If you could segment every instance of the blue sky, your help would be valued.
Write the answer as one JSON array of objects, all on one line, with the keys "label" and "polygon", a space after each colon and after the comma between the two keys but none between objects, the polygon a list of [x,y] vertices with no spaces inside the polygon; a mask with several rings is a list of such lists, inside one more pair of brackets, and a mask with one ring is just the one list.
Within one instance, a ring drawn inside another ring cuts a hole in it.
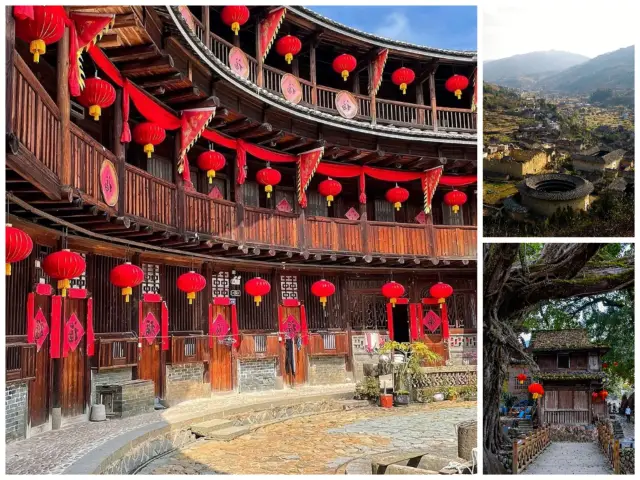
[{"label": "blue sky", "polygon": [[477,50],[477,7],[455,6],[373,6],[369,7],[351,6],[309,6],[309,8],[329,18],[357,29],[390,38],[432,47],[460,50]]}]

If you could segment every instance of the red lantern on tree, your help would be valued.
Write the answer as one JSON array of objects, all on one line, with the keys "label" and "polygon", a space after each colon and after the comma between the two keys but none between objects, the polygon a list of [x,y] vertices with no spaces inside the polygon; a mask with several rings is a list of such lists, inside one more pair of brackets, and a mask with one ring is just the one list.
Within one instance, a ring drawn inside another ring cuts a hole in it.
[{"label": "red lantern on tree", "polygon": [[246,6],[234,5],[236,6],[226,6],[222,9],[221,16],[222,21],[226,24],[230,26],[233,32],[237,35],[240,29],[240,26],[244,25],[248,20],[250,15],[249,10]]},{"label": "red lantern on tree", "polygon": [[405,288],[400,284],[394,281],[392,281],[383,285],[381,291],[384,297],[388,298],[393,307],[395,307],[398,298],[405,294]]},{"label": "red lantern on tree", "polygon": [[544,390],[541,384],[537,383],[533,383],[529,385],[528,390],[532,395],[534,400],[544,395]]},{"label": "red lantern on tree", "polygon": [[453,294],[453,288],[449,285],[442,282],[438,282],[430,288],[430,294],[433,298],[437,298],[439,303],[442,309],[442,304],[444,304],[447,298]]},{"label": "red lantern on tree", "polygon": [[323,279],[316,282],[311,286],[311,290],[312,294],[320,298],[320,301],[324,309],[326,306],[327,301],[327,297],[332,296],[335,292],[335,285],[331,282]]},{"label": "red lantern on tree", "polygon": [[103,108],[107,108],[115,102],[116,94],[115,89],[110,83],[96,76],[85,81],[85,87],[78,99],[80,104],[89,109],[89,115],[93,117],[95,121],[98,121]]},{"label": "red lantern on tree", "polygon": [[618,366],[618,362],[616,361],[617,362],[613,362],[613,366],[616,367]]},{"label": "red lantern on tree", "polygon": [[286,35],[278,40],[276,44],[276,50],[279,55],[284,56],[288,64],[290,64],[295,54],[296,55],[301,51],[302,45],[301,41],[297,37],[290,35]]},{"label": "red lantern on tree", "polygon": [[132,288],[141,284],[144,279],[144,273],[141,268],[128,262],[126,262],[113,268],[110,273],[110,280],[113,285],[122,289],[122,295],[125,296],[125,302],[129,304],[129,298],[132,293]]},{"label": "red lantern on tree", "polygon": [[609,365],[607,364],[609,363],[605,362],[602,364],[603,369],[607,369]]},{"label": "red lantern on tree", "polygon": [[521,373],[522,374],[517,375],[517,377],[516,377],[520,385],[524,384],[525,380],[526,382],[527,377],[525,374]]},{"label": "red lantern on tree", "polygon": [[458,190],[454,190],[444,195],[444,200],[447,205],[451,206],[454,214],[457,214],[460,208],[460,206],[467,202],[467,195],[463,192]]},{"label": "red lantern on tree", "polygon": [[603,401],[606,400],[607,396],[608,396],[608,392],[604,389],[600,391],[599,394],[600,397]]},{"label": "red lantern on tree", "polygon": [[57,288],[62,290],[61,296],[66,298],[66,292],[70,287],[70,280],[79,276],[85,272],[86,266],[84,258],[79,254],[68,249],[65,249],[48,255],[44,260],[42,264],[43,269],[48,276],[54,279],[58,280]]},{"label": "red lantern on tree", "polygon": [[342,189],[342,185],[337,181],[329,177],[329,178],[321,182],[318,186],[318,192],[327,199],[328,206],[330,206],[335,197],[341,193]]},{"label": "red lantern on tree", "polygon": [[166,135],[164,129],[158,125],[152,122],[142,122],[135,126],[133,132],[133,138],[137,144],[144,145],[144,151],[149,159],[152,155],[154,151],[154,147],[162,143],[165,139]]},{"label": "red lantern on tree", "polygon": [[599,396],[597,392],[593,392],[592,395],[592,401],[595,402],[596,402]]},{"label": "red lantern on tree", "polygon": [[209,184],[211,184],[214,177],[215,179],[216,172],[224,168],[226,164],[226,160],[224,156],[219,152],[213,150],[209,150],[202,153],[198,156],[197,163],[198,167],[202,170],[206,171],[208,179]]},{"label": "red lantern on tree", "polygon": [[415,74],[413,70],[405,67],[401,67],[393,72],[391,79],[393,83],[399,86],[403,94],[405,96],[408,85],[412,83],[415,79]]},{"label": "red lantern on tree", "polygon": [[18,38],[30,43],[29,49],[35,63],[39,63],[39,56],[46,54],[46,46],[56,42],[60,40],[64,33],[65,28],[64,17],[64,9],[60,6],[33,6],[34,18],[16,18],[15,27],[15,33]]},{"label": "red lantern on tree", "polygon": [[271,193],[273,190],[273,186],[279,184],[281,180],[281,176],[280,172],[270,167],[266,167],[266,168],[259,170],[256,175],[256,179],[258,183],[265,186],[265,191],[267,194],[267,198],[271,198]]},{"label": "red lantern on tree", "polygon": [[400,187],[397,185],[386,192],[386,199],[391,203],[393,203],[395,208],[399,211],[402,203],[407,201],[409,197],[409,192],[404,188]]},{"label": "red lantern on tree", "polygon": [[335,72],[340,73],[345,82],[350,74],[357,66],[357,61],[355,57],[349,54],[342,54],[335,58],[332,65]]},{"label": "red lantern on tree", "polygon": [[263,296],[269,293],[271,288],[270,283],[266,280],[260,277],[255,277],[245,283],[245,290],[249,295],[253,296],[256,306],[259,306]]},{"label": "red lantern on tree", "polygon": [[5,230],[6,257],[5,260],[5,270],[7,276],[11,275],[11,263],[15,263],[26,259],[31,253],[33,248],[33,244],[32,240],[28,234],[21,230],[12,226],[11,224],[7,224]]},{"label": "red lantern on tree", "polygon": [[189,300],[189,304],[191,305],[196,296],[196,293],[202,290],[206,287],[206,281],[205,277],[199,274],[194,271],[190,271],[179,276],[176,283],[178,288],[182,291],[187,293],[187,299]]},{"label": "red lantern on tree", "polygon": [[462,91],[468,87],[469,82],[467,78],[461,75],[455,74],[446,81],[445,86],[446,89],[451,92],[460,100],[462,95]]}]

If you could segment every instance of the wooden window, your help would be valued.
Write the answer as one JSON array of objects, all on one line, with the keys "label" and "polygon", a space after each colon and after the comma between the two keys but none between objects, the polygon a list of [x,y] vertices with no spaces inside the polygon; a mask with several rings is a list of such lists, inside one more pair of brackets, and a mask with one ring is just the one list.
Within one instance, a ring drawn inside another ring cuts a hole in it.
[{"label": "wooden window", "polygon": [[452,207],[442,202],[443,225],[464,225],[464,217],[465,209],[466,205],[460,206],[460,210],[454,215]]},{"label": "wooden window", "polygon": [[266,352],[267,348],[267,336],[265,335],[255,335],[254,338],[254,345],[255,353],[262,353]]},{"label": "wooden window", "polygon": [[327,334],[322,334],[323,344],[324,351],[325,350],[335,350],[336,348],[336,341],[335,334],[331,333],[325,333]]},{"label": "wooden window", "polygon": [[557,366],[558,369],[569,369],[570,367],[570,356],[567,354],[558,354],[557,359],[558,359]]},{"label": "wooden window", "polygon": [[185,357],[194,357],[196,354],[196,339],[194,338],[185,338],[184,343],[184,353]]},{"label": "wooden window", "polygon": [[170,182],[174,181],[173,180],[172,162],[168,159],[154,154],[151,158],[147,159],[147,171],[157,178],[160,178]]},{"label": "wooden window", "polygon": [[145,278],[142,284],[142,293],[160,293],[161,280],[160,279],[160,265],[148,264],[143,263],[141,267],[145,275]]},{"label": "wooden window", "polygon": [[213,298],[220,297],[230,297],[230,287],[229,272],[219,272],[212,275],[212,286],[211,284]]},{"label": "wooden window", "polygon": [[558,409],[563,410],[570,410],[574,408],[573,401],[573,390],[558,390]]},{"label": "wooden window", "polygon": [[395,210],[393,204],[385,200],[381,199],[375,199],[374,204],[374,221],[395,222]]},{"label": "wooden window", "polygon": [[260,207],[260,185],[255,182],[245,182],[243,190],[244,197],[243,200],[246,206],[256,207]]},{"label": "wooden window", "polygon": [[599,358],[597,354],[589,354],[589,370],[596,371],[600,370],[600,367]]},{"label": "wooden window", "polygon": [[308,189],[307,194],[308,201],[307,214],[309,216],[319,216],[328,217],[328,208],[326,199],[321,195],[317,192]]},{"label": "wooden window", "polygon": [[280,275],[280,283],[281,299],[284,300],[290,299],[297,300],[298,298],[298,279],[296,275]]}]

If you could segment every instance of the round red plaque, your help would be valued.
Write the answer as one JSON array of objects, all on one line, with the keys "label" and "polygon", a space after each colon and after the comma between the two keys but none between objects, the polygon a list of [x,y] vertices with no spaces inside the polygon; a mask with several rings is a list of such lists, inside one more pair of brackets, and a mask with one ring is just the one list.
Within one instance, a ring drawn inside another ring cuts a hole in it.
[{"label": "round red plaque", "polygon": [[297,104],[302,100],[302,89],[299,81],[294,75],[287,73],[282,78],[280,84],[282,93],[286,100],[292,103]]},{"label": "round red plaque", "polygon": [[242,50],[236,47],[232,47],[229,52],[229,57],[228,59],[231,70],[239,76],[246,79],[249,77],[249,65],[248,60],[246,56]]},{"label": "round red plaque", "polygon": [[350,92],[346,91],[339,91],[336,95],[335,100],[335,104],[336,108],[341,116],[345,118],[350,119],[354,118],[358,113],[358,104],[355,98]]},{"label": "round red plaque", "polygon": [[103,160],[100,171],[100,183],[104,201],[107,205],[112,207],[117,204],[119,195],[119,187],[117,173],[114,164],[109,160]]}]

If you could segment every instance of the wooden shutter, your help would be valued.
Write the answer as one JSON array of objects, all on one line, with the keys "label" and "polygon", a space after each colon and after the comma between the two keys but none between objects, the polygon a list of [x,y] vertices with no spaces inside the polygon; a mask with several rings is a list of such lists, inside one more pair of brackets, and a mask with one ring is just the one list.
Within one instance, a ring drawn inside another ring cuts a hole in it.
[{"label": "wooden shutter", "polygon": [[454,214],[452,208],[448,205],[442,202],[443,224],[448,225],[464,225],[464,212],[466,205],[459,206],[461,207],[457,214]]},{"label": "wooden shutter", "polygon": [[260,207],[260,201],[259,197],[260,193],[260,186],[255,182],[245,182],[243,190],[244,194],[244,204],[248,206],[256,207]]},{"label": "wooden shutter", "polygon": [[172,164],[170,160],[153,154],[152,158],[147,159],[147,171],[154,176],[165,180],[171,182],[173,181],[172,168]]},{"label": "wooden shutter", "polygon": [[317,192],[309,190],[307,192],[308,201],[307,214],[309,216],[319,216],[328,217],[328,209],[326,199],[321,195]]},{"label": "wooden shutter", "polygon": [[385,200],[375,199],[374,203],[375,215],[374,221],[395,222],[395,212],[393,204]]}]

